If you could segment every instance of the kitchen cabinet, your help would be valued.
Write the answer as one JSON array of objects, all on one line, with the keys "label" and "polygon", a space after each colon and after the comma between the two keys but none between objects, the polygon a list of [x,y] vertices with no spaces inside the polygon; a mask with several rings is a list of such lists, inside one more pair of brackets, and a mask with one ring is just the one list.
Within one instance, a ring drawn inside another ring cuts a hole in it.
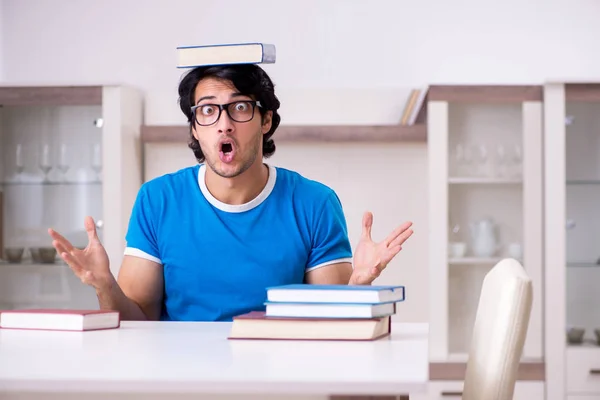
[{"label": "kitchen cabinet", "polygon": [[93,291],[79,281],[55,252],[47,229],[52,228],[63,234],[77,247],[86,247],[88,238],[84,228],[84,216],[93,216],[99,236],[105,246],[110,259],[112,273],[117,275],[125,246],[125,236],[128,220],[135,197],[142,183],[142,164],[140,134],[143,112],[142,94],[134,88],[123,86],[21,86],[0,86],[0,219],[0,308],[63,307],[83,308],[98,306]]}]

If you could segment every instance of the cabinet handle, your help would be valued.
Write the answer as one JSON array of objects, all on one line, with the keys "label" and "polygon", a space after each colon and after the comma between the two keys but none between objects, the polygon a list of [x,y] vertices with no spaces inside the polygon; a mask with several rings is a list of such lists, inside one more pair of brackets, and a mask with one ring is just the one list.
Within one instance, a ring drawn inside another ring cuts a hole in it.
[{"label": "cabinet handle", "polygon": [[591,369],[590,372],[590,374],[599,375],[600,375],[600,369]]},{"label": "cabinet handle", "polygon": [[442,391],[441,394],[441,396],[453,396],[462,397],[463,393],[462,391]]}]

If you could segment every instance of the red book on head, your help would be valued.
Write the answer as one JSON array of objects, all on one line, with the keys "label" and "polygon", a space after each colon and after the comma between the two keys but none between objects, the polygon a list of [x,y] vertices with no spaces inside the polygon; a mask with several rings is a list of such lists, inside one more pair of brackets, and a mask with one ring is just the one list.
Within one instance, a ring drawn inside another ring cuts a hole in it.
[{"label": "red book on head", "polygon": [[21,309],[17,310],[6,310],[0,311],[0,328],[5,329],[24,329],[47,330],[82,331],[105,329],[112,329],[120,327],[120,315],[118,311],[110,310],[88,310],[66,309]]}]

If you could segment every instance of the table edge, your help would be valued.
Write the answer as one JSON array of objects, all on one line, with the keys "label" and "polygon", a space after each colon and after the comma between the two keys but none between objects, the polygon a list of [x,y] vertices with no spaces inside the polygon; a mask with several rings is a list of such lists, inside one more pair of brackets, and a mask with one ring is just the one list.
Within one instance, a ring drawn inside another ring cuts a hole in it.
[{"label": "table edge", "polygon": [[4,393],[15,392],[42,392],[67,393],[71,392],[84,393],[174,393],[183,394],[187,393],[208,394],[289,394],[326,395],[339,394],[402,395],[427,392],[429,381],[417,382],[281,382],[249,381],[245,382],[235,381],[191,382],[187,381],[175,382],[120,381],[109,382],[101,380],[60,381],[56,380],[0,380],[0,392]]}]

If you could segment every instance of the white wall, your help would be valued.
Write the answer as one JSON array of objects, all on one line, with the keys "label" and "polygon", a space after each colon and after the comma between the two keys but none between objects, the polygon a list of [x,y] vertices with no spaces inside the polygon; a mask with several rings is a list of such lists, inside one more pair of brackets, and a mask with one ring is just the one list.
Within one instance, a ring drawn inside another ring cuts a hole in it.
[{"label": "white wall", "polygon": [[101,2],[83,2],[76,0],[4,0],[4,79],[8,81],[44,81],[89,83],[122,82],[139,86],[147,91],[147,122],[153,124],[181,123],[182,118],[175,102],[177,80],[182,72],[175,68],[176,58],[175,49],[177,45],[245,41],[262,41],[276,43],[278,51],[277,64],[266,68],[282,91],[328,88],[394,88],[436,82],[520,83],[539,82],[549,76],[572,77],[600,75],[600,54],[597,50],[599,3],[595,0],[548,0],[483,2],[475,0],[444,1],[346,0],[312,0],[292,1],[268,0],[219,2],[192,0],[105,0]]},{"label": "white wall", "polygon": [[[381,241],[399,224],[407,220],[412,220],[415,233],[397,257],[388,266],[377,282],[383,284],[403,284],[407,286],[407,301],[399,306],[395,320],[426,321],[428,316],[427,249],[427,220],[426,193],[427,189],[426,147],[421,144],[388,145],[340,144],[285,144],[278,145],[276,153],[267,162],[299,171],[310,178],[319,180],[335,189],[341,200],[347,219],[351,244],[355,246],[361,234],[362,214],[368,210],[374,213],[372,236],[375,241]],[[146,168],[147,179],[190,165],[193,158],[190,151],[183,145],[147,145],[146,159],[153,160]]]},{"label": "white wall", "polygon": [[[3,0],[3,55],[1,65],[5,82],[100,83],[125,83],[141,87],[146,93],[146,124],[180,124],[184,121],[176,103],[176,90],[181,71],[175,69],[177,45],[258,40],[277,44],[277,64],[264,67],[275,81],[282,105],[283,124],[337,123],[351,120],[355,123],[396,123],[400,116],[408,87],[432,83],[540,83],[548,77],[586,78],[600,75],[600,54],[597,50],[599,2],[595,0],[511,1],[498,2],[462,1],[391,1],[373,0],[233,1],[163,0],[82,2],[74,0]],[[407,219],[414,221],[415,235],[380,281],[409,284],[409,301],[400,309],[400,320],[427,321],[427,158],[425,145],[281,144],[272,161],[326,182],[341,194],[354,244],[359,233],[362,211],[370,208],[375,214],[374,238],[380,239],[396,225]],[[149,177],[195,162],[185,145],[175,146],[149,146],[147,172]],[[343,103],[332,116],[322,103],[310,104],[326,97]],[[370,112],[357,116],[356,110],[364,109]],[[360,101],[368,102],[365,106],[351,104]]]}]

